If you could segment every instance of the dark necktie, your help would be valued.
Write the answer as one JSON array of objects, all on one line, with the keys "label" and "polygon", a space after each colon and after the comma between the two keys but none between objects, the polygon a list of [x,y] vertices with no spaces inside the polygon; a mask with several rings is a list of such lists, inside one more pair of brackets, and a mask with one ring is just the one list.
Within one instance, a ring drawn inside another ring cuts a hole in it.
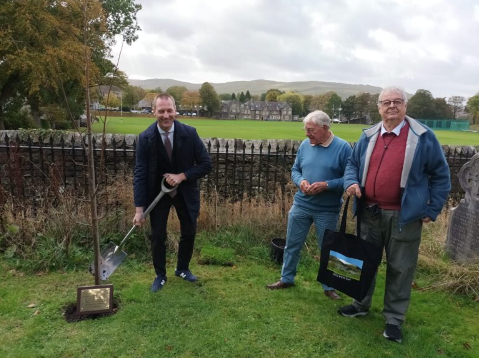
[{"label": "dark necktie", "polygon": [[[169,160],[172,161],[172,145],[169,137],[169,133],[167,132],[163,133],[164,136],[165,134],[165,139],[164,144]],[[168,193],[171,198],[175,196],[177,193],[177,189],[175,189]]]},{"label": "dark necktie", "polygon": [[170,133],[166,132],[162,134],[165,135],[164,145],[169,159],[171,162],[172,154],[172,146],[171,142],[169,138],[169,134]]}]

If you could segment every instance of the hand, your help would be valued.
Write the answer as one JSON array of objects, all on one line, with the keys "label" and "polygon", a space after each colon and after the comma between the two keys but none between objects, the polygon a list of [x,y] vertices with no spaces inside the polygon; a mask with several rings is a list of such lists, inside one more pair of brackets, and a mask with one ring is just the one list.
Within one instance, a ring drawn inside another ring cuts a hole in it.
[{"label": "hand", "polygon": [[173,187],[178,185],[183,181],[187,179],[184,173],[177,174],[167,173],[163,175],[169,185]]},{"label": "hand", "polygon": [[145,223],[146,219],[144,218],[143,220],[142,216],[143,212],[143,208],[141,206],[140,208],[136,208],[136,212],[134,217],[133,220],[133,224],[140,227],[141,226]]},{"label": "hand", "polygon": [[433,220],[429,217],[425,217],[422,219],[423,223],[428,223],[432,221]]},{"label": "hand", "polygon": [[358,184],[352,184],[351,186],[346,189],[346,191],[347,195],[351,197],[351,196],[355,195],[358,197],[356,198],[361,198],[362,195],[361,192],[360,188]]},{"label": "hand", "polygon": [[315,195],[320,193],[326,190],[328,186],[326,182],[316,182],[312,184],[311,184],[308,189],[306,194],[309,195]]},{"label": "hand", "polygon": [[308,188],[309,190],[310,184],[307,180],[302,180],[300,184],[300,189],[304,194],[308,194],[307,193]]}]

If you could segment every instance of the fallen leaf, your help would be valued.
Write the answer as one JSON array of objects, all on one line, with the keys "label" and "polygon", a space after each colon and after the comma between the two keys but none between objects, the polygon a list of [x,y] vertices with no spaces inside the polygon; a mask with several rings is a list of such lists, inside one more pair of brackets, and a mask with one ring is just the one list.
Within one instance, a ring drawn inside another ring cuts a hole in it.
[{"label": "fallen leaf", "polygon": [[416,289],[415,290],[419,289],[419,288],[416,282],[412,282],[412,289]]},{"label": "fallen leaf", "polygon": [[39,309],[38,311],[37,309],[34,313],[34,315],[39,315],[40,313]]},{"label": "fallen leaf", "polygon": [[36,272],[36,276],[42,276],[46,273],[42,272],[38,272],[37,274]]},{"label": "fallen leaf", "polygon": [[36,306],[37,305],[33,303],[31,304],[30,304],[26,307],[29,308],[35,308]]},{"label": "fallen leaf", "polygon": [[467,350],[470,350],[472,348],[468,342],[464,342],[463,345]]}]

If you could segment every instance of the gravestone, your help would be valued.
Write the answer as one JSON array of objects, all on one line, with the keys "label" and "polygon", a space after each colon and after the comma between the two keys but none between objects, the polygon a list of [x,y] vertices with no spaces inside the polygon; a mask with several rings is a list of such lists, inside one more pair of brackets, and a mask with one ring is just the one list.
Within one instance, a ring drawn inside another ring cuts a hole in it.
[{"label": "gravestone", "polygon": [[477,152],[470,161],[463,165],[458,175],[458,178],[462,188],[465,192],[465,196],[457,207],[451,210],[446,245],[446,249],[449,257],[458,262],[472,262],[478,260],[479,244],[479,182],[478,178],[479,172],[479,155]]}]

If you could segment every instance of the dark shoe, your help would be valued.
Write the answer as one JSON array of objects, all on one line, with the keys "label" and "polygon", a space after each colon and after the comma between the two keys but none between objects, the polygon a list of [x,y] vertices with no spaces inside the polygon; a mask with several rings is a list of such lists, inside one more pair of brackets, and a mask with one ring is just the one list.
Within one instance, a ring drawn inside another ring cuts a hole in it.
[{"label": "dark shoe", "polygon": [[401,327],[402,326],[389,324],[387,322],[384,332],[383,331],[383,336],[389,340],[399,343],[401,343],[402,339],[402,332]]},{"label": "dark shoe", "polygon": [[157,276],[154,280],[150,290],[153,292],[155,292],[163,288],[165,284],[167,281],[167,277],[165,276]]},{"label": "dark shoe", "polygon": [[353,305],[352,304],[350,305],[344,306],[339,308],[337,312],[346,317],[350,317],[363,316],[367,314],[369,310],[365,310],[359,309]]},{"label": "dark shoe", "polygon": [[324,295],[333,300],[339,300],[340,298],[340,296],[334,291],[336,290],[325,290],[324,293]]},{"label": "dark shoe", "polygon": [[182,278],[187,281],[191,282],[195,282],[198,281],[198,277],[194,275],[188,270],[175,270],[175,276],[181,277]]},{"label": "dark shoe", "polygon": [[288,288],[294,286],[294,283],[285,283],[280,280],[275,283],[267,285],[266,287],[271,290],[283,289]]}]

